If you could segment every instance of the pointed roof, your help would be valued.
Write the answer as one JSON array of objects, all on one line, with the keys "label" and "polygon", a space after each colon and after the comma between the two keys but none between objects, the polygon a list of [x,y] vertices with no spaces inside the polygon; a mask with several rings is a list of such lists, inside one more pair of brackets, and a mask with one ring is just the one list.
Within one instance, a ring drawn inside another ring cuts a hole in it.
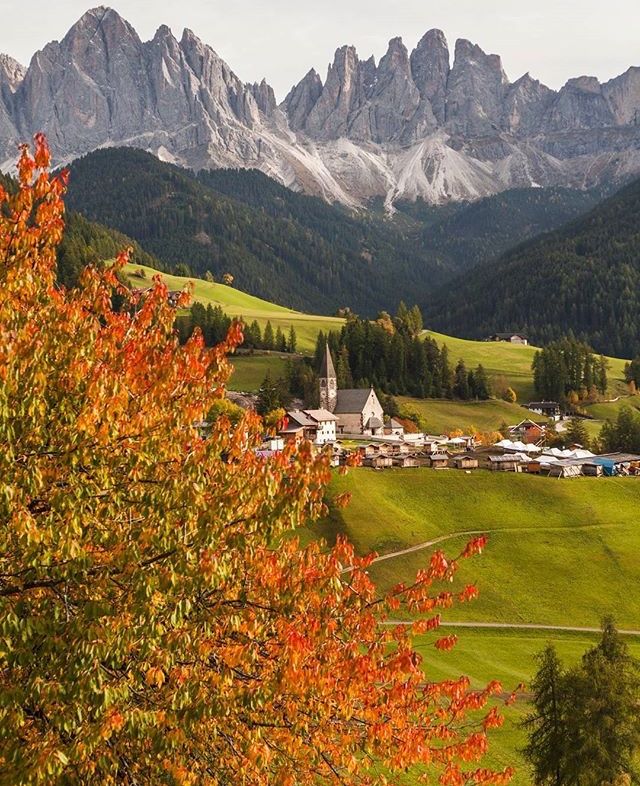
[{"label": "pointed roof", "polygon": [[319,374],[320,378],[336,378],[336,374],[331,353],[327,342],[325,355]]}]

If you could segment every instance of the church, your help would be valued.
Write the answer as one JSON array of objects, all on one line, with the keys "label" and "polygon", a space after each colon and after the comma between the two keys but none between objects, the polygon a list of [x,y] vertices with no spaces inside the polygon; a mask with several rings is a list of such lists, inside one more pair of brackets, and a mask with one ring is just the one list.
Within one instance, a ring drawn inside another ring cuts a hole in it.
[{"label": "church", "polygon": [[319,391],[320,407],[334,414],[337,418],[336,429],[337,435],[349,435],[380,436],[384,435],[384,414],[382,406],[373,388],[367,389],[351,389],[339,390],[335,368],[328,344],[320,372],[319,381]]}]

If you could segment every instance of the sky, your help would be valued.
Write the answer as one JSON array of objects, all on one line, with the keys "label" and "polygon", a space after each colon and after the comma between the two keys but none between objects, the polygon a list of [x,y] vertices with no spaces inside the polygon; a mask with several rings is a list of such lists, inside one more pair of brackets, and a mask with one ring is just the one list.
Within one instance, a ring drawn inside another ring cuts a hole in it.
[{"label": "sky", "polygon": [[[456,38],[468,38],[488,52],[500,54],[511,82],[527,71],[550,87],[559,88],[572,76],[593,75],[603,81],[624,72],[630,65],[640,65],[640,2],[636,0],[589,0],[566,2],[559,0],[534,0],[524,3],[511,0],[299,0],[187,0],[165,5],[154,0],[114,0],[109,4],[134,26],[144,41],[152,37],[159,24],[168,24],[178,38],[186,26],[218,52],[243,81],[258,81],[264,77],[274,88],[279,99],[314,66],[323,77],[337,47],[347,43],[355,45],[361,57],[384,55],[389,39],[400,34],[410,51],[428,28],[444,29],[452,54]],[[52,39],[61,39],[71,25],[98,0],[31,0],[28,4],[15,0],[0,0],[0,49],[26,65],[34,53]]]}]

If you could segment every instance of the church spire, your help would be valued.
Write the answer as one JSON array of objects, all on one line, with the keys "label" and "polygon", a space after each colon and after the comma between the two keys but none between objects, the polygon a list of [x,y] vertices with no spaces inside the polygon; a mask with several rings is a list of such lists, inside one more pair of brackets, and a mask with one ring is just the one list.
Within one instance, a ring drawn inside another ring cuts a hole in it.
[{"label": "church spire", "polygon": [[336,378],[336,374],[330,349],[327,341],[325,356],[321,367],[319,377],[327,379]]},{"label": "church spire", "polygon": [[327,342],[325,356],[319,374],[319,395],[320,407],[333,413],[336,407],[338,395],[337,384],[337,378],[333,361],[328,343]]}]

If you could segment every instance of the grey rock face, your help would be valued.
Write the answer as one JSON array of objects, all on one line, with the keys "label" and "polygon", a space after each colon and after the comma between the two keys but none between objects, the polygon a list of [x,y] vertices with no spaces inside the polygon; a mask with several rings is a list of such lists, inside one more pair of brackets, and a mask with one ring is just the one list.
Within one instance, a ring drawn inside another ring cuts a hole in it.
[{"label": "grey rock face", "polygon": [[381,195],[391,210],[394,199],[420,197],[432,202],[476,198],[516,186],[560,184],[581,187],[640,175],[640,68],[636,67],[602,85],[592,76],[569,80],[560,91],[554,92],[527,74],[510,84],[498,57],[463,39],[456,43],[453,65],[443,32],[430,29],[410,54],[400,38],[393,38],[382,60],[361,60],[351,45],[338,49],[324,82],[313,68],[289,93],[280,107],[267,81],[245,85],[213,50],[187,29],[178,41],[167,26],[160,27],[151,41],[142,42],[133,28],[113,10],[102,6],[88,11],[59,42],[52,42],[35,54],[27,70],[7,56],[0,55],[0,165],[6,169],[15,161],[17,144],[43,129],[59,163],[105,145],[131,145],[147,149],[163,158],[190,167],[256,167],[291,187],[357,207]]},{"label": "grey rock face", "polygon": [[304,128],[308,116],[318,100],[323,90],[323,86],[321,78],[315,69],[311,69],[300,83],[292,88],[283,103],[283,107],[288,117],[291,128],[298,130]]},{"label": "grey rock face", "polygon": [[427,32],[420,41],[412,53],[410,61],[413,80],[420,93],[422,103],[420,115],[432,119],[437,126],[444,125],[446,117],[447,84],[450,71],[450,56],[448,46],[444,35],[442,31],[434,29]]},{"label": "grey rock face", "polygon": [[483,136],[499,132],[501,128],[502,109],[508,81],[502,67],[500,58],[496,55],[487,55],[477,46],[466,40],[459,40],[456,42],[454,63],[447,83],[446,122],[452,132],[466,136]]}]

